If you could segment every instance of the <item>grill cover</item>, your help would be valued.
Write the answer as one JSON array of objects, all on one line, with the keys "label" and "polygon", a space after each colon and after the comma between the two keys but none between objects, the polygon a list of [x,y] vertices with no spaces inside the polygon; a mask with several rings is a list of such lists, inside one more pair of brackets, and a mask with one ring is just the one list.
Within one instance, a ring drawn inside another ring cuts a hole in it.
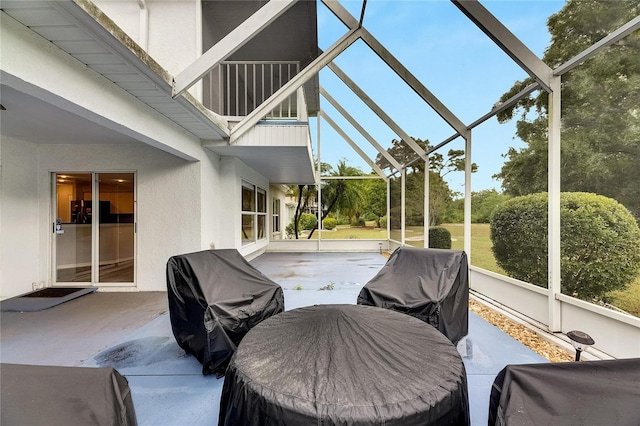
[{"label": "grill cover", "polygon": [[469,293],[467,257],[464,251],[436,249],[425,249],[410,247],[402,247],[395,250],[378,274],[365,285],[358,296],[357,303],[395,310],[415,317],[436,327],[455,344],[468,333],[468,305]]},{"label": "grill cover", "polygon": [[263,322],[249,332],[234,355],[225,376],[220,406],[219,426],[298,425],[385,425],[390,426],[469,425],[468,391],[464,364],[454,345],[434,328],[412,317],[381,308],[356,305],[317,305],[285,312]]},{"label": "grill cover", "polygon": [[508,365],[497,375],[491,390],[488,422],[488,426],[521,425],[563,425],[620,426],[624,425],[637,426],[640,421],[640,359],[630,359],[514,365]]},{"label": "grill cover", "polygon": [[235,249],[203,251],[171,257],[167,264],[167,282],[170,318],[173,333],[179,346],[188,353],[193,355],[203,364],[203,375],[214,374],[218,377],[223,376],[229,361],[237,346],[248,331],[263,320],[284,310],[284,298],[282,288],[258,271]]},{"label": "grill cover", "polygon": [[127,380],[111,367],[97,368],[46,366],[11,364],[0,364],[0,383],[2,407],[0,411],[0,425],[45,425],[84,426],[89,425],[132,426],[137,424],[132,398]]}]

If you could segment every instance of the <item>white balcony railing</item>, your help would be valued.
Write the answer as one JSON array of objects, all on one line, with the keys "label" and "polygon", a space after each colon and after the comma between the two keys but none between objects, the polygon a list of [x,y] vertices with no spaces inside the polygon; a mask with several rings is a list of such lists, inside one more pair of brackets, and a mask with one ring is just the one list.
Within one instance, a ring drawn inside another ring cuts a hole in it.
[{"label": "white balcony railing", "polygon": [[[211,71],[206,78],[205,86],[208,90],[208,103],[205,96],[205,102],[210,109],[219,114],[226,116],[246,116],[296,75],[300,69],[299,62],[290,61],[268,62],[225,61]],[[300,93],[294,93],[268,114],[267,119],[298,119],[302,113],[303,116],[307,111],[300,111],[303,107]]]}]

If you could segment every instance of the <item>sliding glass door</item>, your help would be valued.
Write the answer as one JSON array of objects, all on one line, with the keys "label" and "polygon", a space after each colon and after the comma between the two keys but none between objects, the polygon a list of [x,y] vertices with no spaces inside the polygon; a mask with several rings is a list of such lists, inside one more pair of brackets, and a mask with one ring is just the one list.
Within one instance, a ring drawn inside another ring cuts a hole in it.
[{"label": "sliding glass door", "polygon": [[53,225],[54,237],[54,254],[55,264],[54,279],[56,283],[116,284],[120,285],[133,284],[135,275],[135,173],[104,173],[54,173],[54,195],[53,199],[54,211]]}]

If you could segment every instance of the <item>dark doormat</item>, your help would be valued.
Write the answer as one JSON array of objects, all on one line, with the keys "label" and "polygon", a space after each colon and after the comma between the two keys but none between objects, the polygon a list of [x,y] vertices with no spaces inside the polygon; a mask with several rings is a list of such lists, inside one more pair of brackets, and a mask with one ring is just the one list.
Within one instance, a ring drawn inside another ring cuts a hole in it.
[{"label": "dark doormat", "polygon": [[3,312],[25,312],[45,310],[71,300],[97,291],[97,287],[52,287],[35,291],[1,301],[0,302],[0,310]]}]

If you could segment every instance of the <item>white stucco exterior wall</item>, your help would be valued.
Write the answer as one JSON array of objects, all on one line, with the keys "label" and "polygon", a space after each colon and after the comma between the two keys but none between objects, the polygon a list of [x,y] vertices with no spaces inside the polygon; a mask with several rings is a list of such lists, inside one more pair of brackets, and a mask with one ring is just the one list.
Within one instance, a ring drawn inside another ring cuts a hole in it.
[{"label": "white stucco exterior wall", "polygon": [[114,84],[5,14],[0,12],[0,42],[1,64],[3,72],[3,83],[8,84],[18,90],[106,127],[117,131],[160,149],[194,160],[200,156],[202,151],[200,141],[192,134],[183,129]]},{"label": "white stucco exterior wall", "polygon": [[[177,75],[197,59],[202,53],[202,29],[201,6],[200,0],[143,0],[140,7],[138,0],[94,0],[94,3],[157,62],[172,75]],[[188,91],[202,102],[202,86],[199,82]]]},{"label": "white stucco exterior wall", "polygon": [[2,137],[0,141],[0,236],[0,295],[2,299],[19,294],[23,294],[32,290],[32,282],[46,280],[45,276],[41,275],[39,270],[38,241],[38,216],[39,212],[37,168],[38,156],[38,145],[10,138]]}]

